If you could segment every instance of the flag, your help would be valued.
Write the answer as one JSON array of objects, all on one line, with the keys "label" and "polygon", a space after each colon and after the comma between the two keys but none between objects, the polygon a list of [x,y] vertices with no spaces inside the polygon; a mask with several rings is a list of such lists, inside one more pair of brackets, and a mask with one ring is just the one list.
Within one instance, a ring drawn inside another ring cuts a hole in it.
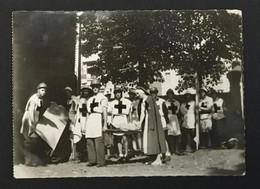
[{"label": "flag", "polygon": [[36,128],[35,132],[51,147],[53,151],[54,151],[65,128],[68,120],[68,113],[66,109],[62,106],[58,105],[55,104],[48,108],[43,115],[43,116],[39,121],[36,126]]}]

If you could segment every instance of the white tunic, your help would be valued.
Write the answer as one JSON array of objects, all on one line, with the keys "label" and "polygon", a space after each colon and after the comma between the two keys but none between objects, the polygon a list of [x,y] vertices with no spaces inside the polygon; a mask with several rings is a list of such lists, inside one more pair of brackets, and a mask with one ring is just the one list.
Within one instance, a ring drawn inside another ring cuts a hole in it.
[{"label": "white tunic", "polygon": [[[129,123],[128,121],[128,117],[131,111],[131,101],[125,98],[122,98],[119,100],[116,99],[111,102],[110,105],[109,110],[110,108],[112,119],[112,125],[117,128],[119,129],[123,126],[124,127]],[[114,133],[114,135],[122,136],[124,134],[120,133]]]},{"label": "white tunic", "polygon": [[102,137],[102,111],[103,107],[108,107],[108,101],[106,97],[103,94],[99,93],[98,94],[90,98],[87,103],[87,107],[90,113],[86,123],[86,132],[85,134],[86,138],[95,138]]},{"label": "white tunic", "polygon": [[219,120],[224,118],[225,117],[223,107],[224,100],[221,98],[217,98],[213,103],[214,112],[213,115],[213,119]]},{"label": "white tunic", "polygon": [[[42,108],[42,100],[38,97],[37,93],[33,95],[29,98],[29,99],[27,103],[25,108],[25,112],[22,119],[22,125],[20,130],[20,134],[21,132],[26,138],[31,131],[33,124],[33,120],[36,127],[36,124],[39,120],[39,109]],[[33,111],[33,119],[32,121],[29,115],[29,108],[32,102],[36,104]]]},{"label": "white tunic", "polygon": [[165,100],[161,98],[157,98],[156,101],[156,103],[159,109],[159,113],[160,113],[162,125],[163,129],[166,129],[167,126],[163,111],[163,102],[165,102]]},{"label": "white tunic", "polygon": [[195,101],[192,100],[192,101],[184,103],[181,104],[180,110],[184,117],[184,119],[182,125],[183,128],[192,129],[196,128],[195,127]]},{"label": "white tunic", "polygon": [[87,99],[82,97],[80,97],[77,102],[76,107],[76,119],[75,124],[73,130],[74,139],[74,143],[75,143],[79,142],[83,134],[84,135],[85,135],[86,125],[87,118],[88,116],[87,103]]},{"label": "white tunic", "polygon": [[180,105],[180,103],[176,100],[171,101],[167,100],[166,99],[165,104],[166,106],[168,111],[168,115],[170,123],[169,124],[168,135],[170,135],[177,136],[181,134],[180,126],[179,123],[177,115],[179,111]]},{"label": "white tunic", "polygon": [[[201,107],[208,108],[213,106],[213,99],[211,97],[207,96],[203,99],[200,99],[199,102],[199,107]],[[212,113],[202,113],[204,114],[200,114],[200,118],[201,120],[206,119],[211,119],[212,115]]]}]

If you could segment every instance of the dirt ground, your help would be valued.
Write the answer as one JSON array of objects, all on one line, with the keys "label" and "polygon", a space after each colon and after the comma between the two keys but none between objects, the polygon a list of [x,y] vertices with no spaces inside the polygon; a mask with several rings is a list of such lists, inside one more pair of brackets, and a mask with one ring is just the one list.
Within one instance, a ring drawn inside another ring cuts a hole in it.
[{"label": "dirt ground", "polygon": [[136,176],[183,176],[202,175],[206,176],[219,175],[245,175],[245,151],[240,149],[222,150],[203,149],[192,154],[188,154],[184,156],[180,156],[172,155],[171,160],[164,165],[148,165],[141,163],[144,157],[132,158],[129,163],[116,163],[116,159],[111,159],[109,164],[105,167],[98,168],[96,167],[87,167],[87,162],[77,163],[70,162],[59,164],[52,164],[42,167],[28,167],[21,164],[14,166],[14,178],[32,178],[55,177],[103,177]]}]

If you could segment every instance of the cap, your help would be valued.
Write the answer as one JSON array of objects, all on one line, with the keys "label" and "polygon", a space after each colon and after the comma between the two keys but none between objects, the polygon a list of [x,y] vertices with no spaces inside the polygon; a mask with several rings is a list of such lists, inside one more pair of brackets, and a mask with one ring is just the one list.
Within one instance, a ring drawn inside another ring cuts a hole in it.
[{"label": "cap", "polygon": [[47,88],[47,85],[43,82],[42,82],[37,85],[37,89],[43,88]]},{"label": "cap", "polygon": [[151,87],[150,89],[150,93],[158,93],[158,89],[155,87]]},{"label": "cap", "polygon": [[100,80],[98,79],[93,79],[91,82],[91,86],[94,85],[100,85],[101,86]]},{"label": "cap", "polygon": [[168,95],[170,93],[174,94],[174,91],[172,89],[168,89],[166,93]]},{"label": "cap", "polygon": [[72,92],[72,88],[68,86],[67,85],[64,89],[65,92],[67,90]]},{"label": "cap", "polygon": [[205,87],[201,87],[199,90],[199,91],[203,91],[207,93],[208,92],[206,88]]},{"label": "cap", "polygon": [[134,88],[129,88],[128,93],[132,93],[135,94],[135,90],[137,89]]},{"label": "cap", "polygon": [[81,86],[81,90],[85,89],[89,89],[92,90],[92,88],[88,85],[86,84]]},{"label": "cap", "polygon": [[120,86],[116,86],[118,87],[115,87],[114,92],[115,94],[117,91],[122,92],[123,90]]}]

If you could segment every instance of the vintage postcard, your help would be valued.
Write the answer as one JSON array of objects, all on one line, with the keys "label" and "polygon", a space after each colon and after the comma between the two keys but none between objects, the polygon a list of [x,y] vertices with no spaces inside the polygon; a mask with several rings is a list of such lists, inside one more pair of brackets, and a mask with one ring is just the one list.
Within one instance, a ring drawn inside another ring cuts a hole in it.
[{"label": "vintage postcard", "polygon": [[245,134],[243,94],[243,63],[242,10],[138,10],[119,11],[16,11],[12,13],[13,49],[13,162],[14,178],[83,177],[189,176],[245,176]]}]

